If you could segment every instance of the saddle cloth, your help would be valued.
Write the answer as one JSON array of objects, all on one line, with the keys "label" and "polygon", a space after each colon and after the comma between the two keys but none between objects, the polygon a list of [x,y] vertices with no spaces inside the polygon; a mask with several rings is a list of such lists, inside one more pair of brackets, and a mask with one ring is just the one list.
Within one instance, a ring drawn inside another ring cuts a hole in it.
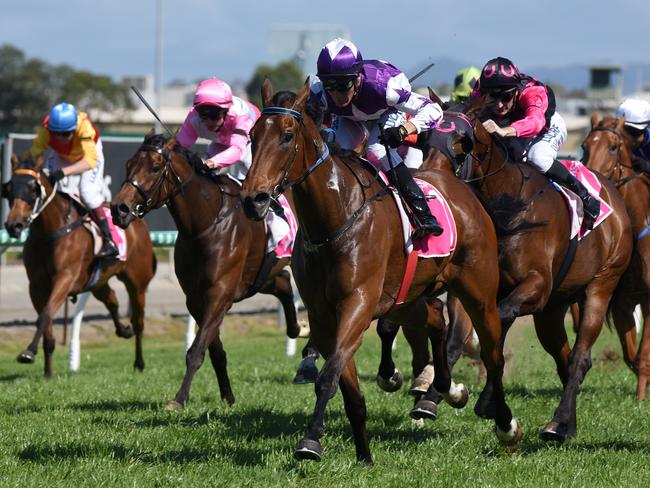
[{"label": "saddle cloth", "polygon": [[[109,222],[109,228],[111,232],[111,236],[119,251],[117,258],[120,261],[126,261],[127,257],[127,241],[125,231],[112,223],[112,216],[108,207],[100,207]],[[93,238],[94,248],[94,255],[97,255],[103,244],[103,240],[101,232],[96,223],[88,215],[84,217],[84,226],[91,234]]]}]

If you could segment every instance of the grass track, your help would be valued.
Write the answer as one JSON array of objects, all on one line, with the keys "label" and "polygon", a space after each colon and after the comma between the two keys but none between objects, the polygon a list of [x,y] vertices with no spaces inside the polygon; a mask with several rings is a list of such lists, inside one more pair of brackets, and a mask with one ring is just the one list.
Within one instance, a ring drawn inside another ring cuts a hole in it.
[{"label": "grass track", "polygon": [[[303,432],[314,404],[313,387],[290,384],[298,359],[284,356],[281,332],[272,327],[246,326],[246,332],[226,324],[225,341],[236,404],[232,409],[221,402],[209,359],[196,376],[189,407],[182,413],[168,414],[163,405],[175,395],[184,371],[180,321],[178,337],[155,337],[145,339],[145,373],[132,372],[133,343],[112,338],[98,345],[82,345],[82,370],[78,373],[65,372],[66,348],[57,346],[53,381],[42,379],[42,351],[33,366],[18,365],[13,359],[21,347],[16,344],[0,344],[0,486],[229,486],[390,487],[451,486],[650,486],[650,403],[637,403],[633,398],[635,387],[633,376],[623,365],[615,335],[605,328],[595,348],[593,365],[578,400],[578,437],[562,446],[548,446],[537,438],[538,431],[551,417],[559,401],[560,389],[552,360],[540,348],[531,325],[519,324],[512,329],[506,348],[510,351],[506,375],[507,400],[524,427],[524,440],[518,453],[508,454],[498,446],[491,422],[480,420],[471,412],[479,387],[474,369],[461,359],[454,378],[471,386],[470,405],[461,411],[442,404],[436,421],[419,430],[407,417],[412,401],[403,390],[392,395],[379,391],[374,382],[379,352],[378,339],[371,329],[356,358],[369,413],[368,425],[375,464],[371,468],[357,465],[340,394],[330,402],[326,419],[327,435],[323,438],[324,458],[321,463],[296,463],[291,453]],[[394,356],[402,372],[410,370],[410,355],[401,336]]]}]

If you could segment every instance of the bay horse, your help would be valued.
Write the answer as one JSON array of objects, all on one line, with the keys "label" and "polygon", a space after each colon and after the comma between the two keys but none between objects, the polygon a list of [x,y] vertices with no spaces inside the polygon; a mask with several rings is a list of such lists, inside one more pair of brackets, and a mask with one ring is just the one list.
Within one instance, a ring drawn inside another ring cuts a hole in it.
[{"label": "bay horse", "polygon": [[233,304],[258,292],[275,295],[280,301],[286,317],[286,332],[289,337],[296,338],[299,332],[289,272],[284,269],[289,263],[289,258],[265,260],[266,234],[264,222],[252,222],[244,216],[241,208],[239,183],[223,174],[215,179],[207,173],[200,157],[178,145],[175,137],[167,137],[150,132],[134,155],[126,162],[126,179],[112,201],[113,221],[124,229],[151,210],[166,205],[179,229],[174,251],[175,272],[186,298],[187,308],[198,324],[199,330],[186,355],[186,373],[175,398],[167,403],[167,410],[180,410],[187,404],[193,376],[202,365],[207,348],[218,382],[221,398],[231,406],[235,401],[227,371],[227,359],[220,336],[220,329],[224,316]]},{"label": "bay horse", "polygon": [[292,187],[300,231],[292,255],[294,275],[309,316],[311,339],[326,360],[315,384],[316,404],[305,435],[299,442],[294,454],[297,459],[321,460],[325,408],[340,385],[354,439],[357,461],[372,463],[366,426],[366,404],[358,380],[354,356],[361,343],[363,334],[374,318],[385,316],[401,324],[427,328],[432,346],[435,370],[434,386],[452,406],[459,401],[460,392],[454,389],[447,366],[441,309],[432,298],[444,288],[455,291],[471,316],[481,341],[483,358],[495,386],[497,436],[506,444],[517,445],[522,435],[520,426],[506,403],[502,386],[503,358],[500,346],[501,326],[496,305],[498,269],[495,231],[489,217],[471,191],[453,176],[440,172],[420,173],[420,177],[432,182],[448,198],[458,227],[458,246],[450,257],[420,260],[405,304],[395,305],[406,262],[403,237],[397,207],[387,188],[357,156],[344,154],[330,154],[319,133],[318,116],[306,107],[310,90],[308,82],[301,88],[291,108],[272,106],[273,87],[268,79],[262,85],[263,111],[252,130],[253,163],[243,184],[242,198],[246,215],[256,221],[264,218],[273,198]]},{"label": "bay horse", "polygon": [[[470,142],[463,135],[455,137],[454,146],[459,155],[465,155],[466,150],[461,147],[470,143],[471,149],[467,154],[472,165],[473,174],[468,180],[476,186],[495,221],[499,243],[500,268],[499,311],[504,326],[504,337],[516,317],[532,314],[537,335],[544,349],[553,356],[563,387],[562,399],[551,421],[547,423],[540,434],[543,439],[561,442],[576,435],[576,398],[579,387],[591,365],[591,348],[600,332],[613,293],[630,260],[632,249],[632,233],[624,202],[614,185],[601,175],[596,175],[602,185],[601,196],[613,209],[613,213],[573,248],[569,242],[570,220],[563,197],[540,172],[528,165],[510,160],[504,143],[498,137],[490,135],[476,117],[482,107],[478,103],[466,110],[474,126]],[[570,348],[564,324],[564,316],[570,304],[577,301],[582,311],[574,348]],[[489,418],[493,417],[492,380],[488,375],[486,386],[475,407],[476,414]],[[511,232],[518,226],[523,232]]]},{"label": "bay horse", "polygon": [[[134,369],[143,370],[145,365],[142,350],[142,338],[144,327],[145,291],[155,272],[156,261],[148,229],[144,221],[126,232],[127,246],[127,258],[125,262],[114,259],[102,261],[100,269],[93,251],[93,238],[83,225],[85,211],[78,207],[69,196],[54,189],[43,170],[44,157],[33,158],[26,156],[22,161],[14,154],[12,158],[13,175],[2,195],[10,200],[10,211],[5,225],[11,236],[18,237],[28,226],[30,231],[23,248],[23,260],[29,280],[29,292],[32,303],[38,314],[34,338],[27,348],[17,356],[18,363],[34,363],[41,335],[43,339],[45,377],[50,378],[52,374],[52,355],[55,348],[55,341],[52,328],[52,319],[68,296],[74,296],[89,289],[96,298],[106,306],[114,323],[117,337],[130,338],[135,334],[135,354]],[[129,296],[131,312],[131,327],[122,325],[119,318],[117,297],[107,281],[114,275],[125,284]]]},{"label": "bay horse", "polygon": [[[637,376],[636,398],[640,400],[645,400],[650,376],[650,240],[646,236],[650,228],[650,179],[644,174],[637,173],[633,168],[632,139],[624,129],[625,118],[606,117],[599,121],[597,114],[593,114],[591,120],[591,129],[582,145],[584,152],[583,162],[588,167],[599,172],[613,181],[624,200],[631,223],[634,240],[634,250],[631,263],[621,281],[611,307],[612,317],[617,329],[622,341],[624,360]],[[637,355],[636,351],[634,309],[640,303],[644,319],[643,332]]]}]

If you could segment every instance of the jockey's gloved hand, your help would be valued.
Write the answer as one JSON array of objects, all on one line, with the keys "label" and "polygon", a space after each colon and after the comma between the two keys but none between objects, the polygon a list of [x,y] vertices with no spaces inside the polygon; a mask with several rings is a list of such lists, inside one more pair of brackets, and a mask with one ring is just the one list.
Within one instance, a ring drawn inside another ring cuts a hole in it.
[{"label": "jockey's gloved hand", "polygon": [[380,135],[381,142],[387,145],[392,148],[396,148],[401,145],[408,134],[408,130],[402,125],[395,127],[389,127],[384,129],[382,137]]},{"label": "jockey's gloved hand", "polygon": [[48,178],[49,182],[54,186],[54,185],[65,177],[65,175],[62,169],[58,169],[51,172]]}]

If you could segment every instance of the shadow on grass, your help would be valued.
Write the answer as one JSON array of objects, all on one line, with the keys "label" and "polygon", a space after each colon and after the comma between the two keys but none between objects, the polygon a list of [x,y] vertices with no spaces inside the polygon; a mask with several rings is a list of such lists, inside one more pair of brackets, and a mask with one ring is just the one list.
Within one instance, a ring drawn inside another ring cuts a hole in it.
[{"label": "shadow on grass", "polygon": [[[528,441],[524,440],[516,453],[523,456],[529,456],[551,452],[578,452],[582,454],[600,454],[604,451],[637,453],[646,455],[650,454],[650,443],[622,440],[607,442],[582,442],[574,440],[569,440],[562,444],[548,443],[539,439],[533,440]],[[486,457],[497,457],[501,455],[501,449],[495,447],[494,449],[484,448],[478,451]]]},{"label": "shadow on grass", "polygon": [[25,374],[11,374],[4,376],[0,376],[0,383],[9,383],[19,379],[25,378],[29,375]]},{"label": "shadow on grass", "polygon": [[67,406],[68,409],[87,412],[106,411],[144,410],[158,410],[162,408],[162,404],[155,402],[150,402],[135,400],[126,400],[122,401],[114,400],[104,401],[82,403],[78,403]]}]

